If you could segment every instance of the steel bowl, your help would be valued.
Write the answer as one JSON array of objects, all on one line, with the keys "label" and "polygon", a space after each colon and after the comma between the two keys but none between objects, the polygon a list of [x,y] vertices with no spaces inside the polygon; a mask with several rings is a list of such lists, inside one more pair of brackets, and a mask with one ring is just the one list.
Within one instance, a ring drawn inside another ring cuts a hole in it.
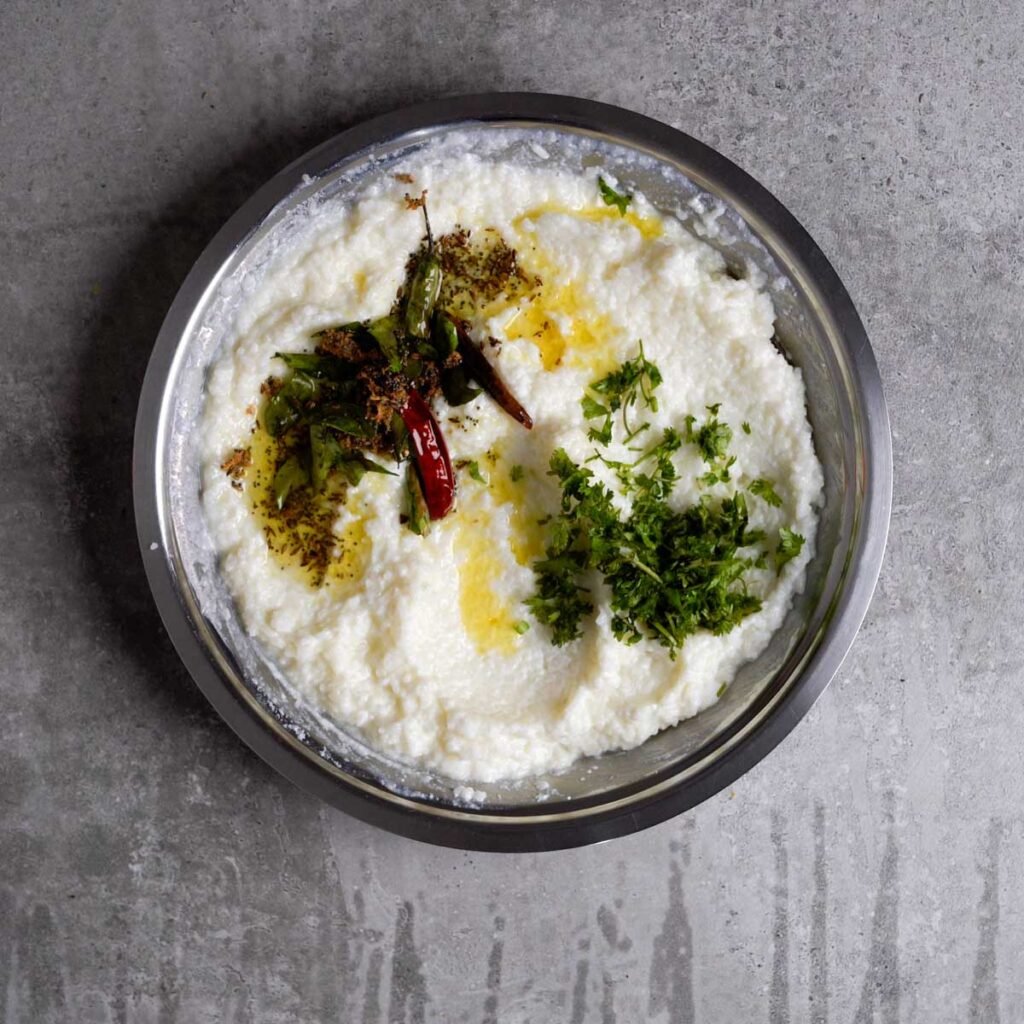
[{"label": "steel bowl", "polygon": [[[521,851],[574,847],[634,832],[689,809],[728,785],[767,754],[799,721],[835,674],[864,616],[880,569],[890,514],[892,463],[887,413],[876,363],[853,303],[826,257],[789,212],[750,176],[712,149],[664,124],[613,106],[551,94],[490,94],[438,100],[373,119],[327,141],[270,179],[223,227],[192,268],[163,322],[142,387],[134,449],[134,496],[139,541],[153,595],[174,645],[200,688],[225,720],[253,750],[294,783],[362,820],[422,841],[467,849]],[[479,785],[487,800],[470,806],[457,798],[453,781],[382,756],[304,703],[243,628],[222,578],[201,511],[196,424],[201,413],[206,370],[228,332],[244,281],[258,276],[272,249],[324,196],[343,201],[410,152],[435,144],[459,131],[489,153],[526,160],[538,152],[573,169],[597,165],[700,233],[714,209],[718,228],[706,239],[721,250],[736,273],[761,272],[776,307],[778,345],[805,377],[809,418],[826,482],[816,547],[803,592],[763,655],[746,665],[717,705],[629,750],[582,760],[564,772],[508,785]]]}]

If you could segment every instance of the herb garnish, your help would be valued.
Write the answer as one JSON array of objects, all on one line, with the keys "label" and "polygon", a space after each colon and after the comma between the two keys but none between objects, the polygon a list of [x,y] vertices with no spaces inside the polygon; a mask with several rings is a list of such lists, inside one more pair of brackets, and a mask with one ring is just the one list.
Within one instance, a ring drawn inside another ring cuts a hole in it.
[{"label": "herb garnish", "polygon": [[674,658],[685,639],[700,628],[724,634],[762,606],[760,600],[747,592],[742,574],[757,561],[738,552],[749,545],[746,503],[741,493],[716,503],[708,498],[680,513],[653,493],[641,493],[626,516],[617,513],[610,490],[594,480],[592,471],[574,463],[561,448],[552,455],[550,471],[562,485],[561,512],[552,520],[546,557],[534,564],[538,592],[525,602],[538,621],[551,627],[553,643],[560,646],[580,636],[580,621],[594,609],[585,596],[584,576],[589,569],[600,573],[611,592],[612,630],[617,639],[630,644],[646,638],[658,641]]},{"label": "herb garnish", "polygon": [[718,415],[721,405],[717,403],[706,407],[710,417],[696,431],[692,428],[696,420],[692,415],[686,416],[686,440],[697,445],[703,459],[707,464],[712,464],[717,460],[726,456],[728,447],[732,439],[732,428],[727,424],[719,421]]},{"label": "herb garnish", "polygon": [[791,529],[784,527],[779,531],[779,542],[775,557],[776,570],[780,572],[784,565],[800,553],[805,542],[805,537]]},{"label": "herb garnish", "polygon": [[706,407],[709,417],[699,428],[695,429],[696,418],[689,414],[685,419],[685,436],[687,441],[696,445],[704,462],[710,467],[698,480],[703,486],[712,486],[718,483],[728,483],[731,478],[731,468],[737,458],[728,455],[728,448],[733,436],[731,427],[719,420],[720,402]]},{"label": "herb garnish", "polygon": [[517,463],[510,468],[509,477],[512,482],[518,482],[522,480],[524,476],[524,470],[522,466]]},{"label": "herb garnish", "polygon": [[598,177],[598,186],[601,197],[606,205],[617,207],[621,216],[625,215],[627,209],[633,198],[632,194],[619,193],[607,183],[603,177]]},{"label": "herb garnish", "polygon": [[760,497],[768,504],[774,507],[781,507],[783,503],[781,498],[774,489],[773,483],[765,478],[757,478],[750,483],[747,489],[752,493]]},{"label": "herb garnish", "polygon": [[456,468],[465,468],[472,479],[486,486],[488,481],[481,471],[479,463],[475,460],[461,460],[456,463]]},{"label": "herb garnish", "polygon": [[[537,522],[549,524],[546,557],[534,563],[536,591],[525,603],[537,620],[551,629],[552,642],[560,647],[580,637],[582,621],[595,610],[587,584],[599,577],[610,592],[611,629],[618,640],[631,644],[646,638],[658,641],[673,659],[688,636],[701,629],[724,635],[761,608],[761,599],[747,590],[746,572],[766,569],[765,531],[749,528],[747,501],[740,491],[717,499],[705,494],[695,505],[680,511],[667,502],[679,474],[672,458],[685,442],[695,445],[708,469],[697,481],[705,485],[728,482],[735,459],[728,451],[733,435],[730,426],[719,419],[720,404],[706,406],[708,415],[703,424],[687,415],[682,433],[670,426],[633,461],[615,460],[597,450],[586,462],[599,461],[612,471],[623,495],[631,500],[629,511],[621,512],[610,490],[595,478],[590,467],[576,464],[562,448],[553,452],[549,473],[561,482],[560,512]],[[616,412],[622,409],[622,429],[628,442],[651,424],[630,425],[627,410],[641,403],[656,412],[655,389],[663,382],[659,369],[644,356],[642,345],[638,356],[590,386],[580,404],[586,420],[604,419],[589,431],[589,438],[602,447],[612,443]],[[783,528],[775,556],[777,570],[802,549],[803,537]],[[759,477],[747,489],[774,507],[783,504],[770,481]]]},{"label": "herb garnish", "polygon": [[653,392],[662,384],[662,376],[656,365],[645,358],[642,341],[638,343],[639,353],[637,357],[624,363],[616,370],[590,385],[589,390],[598,396],[585,394],[580,403],[585,419],[605,418],[600,427],[591,427],[587,437],[605,446],[611,442],[613,414],[621,409],[623,427],[627,442],[647,428],[647,424],[632,429],[628,421],[628,411],[640,401],[653,412],[658,411],[658,402]]}]

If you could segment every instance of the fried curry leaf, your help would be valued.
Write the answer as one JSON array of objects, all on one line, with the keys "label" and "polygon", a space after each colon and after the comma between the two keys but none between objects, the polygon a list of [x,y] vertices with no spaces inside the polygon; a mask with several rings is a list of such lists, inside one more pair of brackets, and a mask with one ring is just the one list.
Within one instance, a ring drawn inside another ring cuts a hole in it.
[{"label": "fried curry leaf", "polygon": [[456,351],[459,343],[458,332],[456,326],[449,316],[439,310],[434,316],[432,336],[433,347],[442,359]]},{"label": "fried curry leaf", "polygon": [[391,316],[384,316],[371,321],[367,325],[367,329],[377,343],[388,362],[390,369],[394,372],[401,370],[402,364],[398,334],[399,325],[397,320]]},{"label": "fried curry leaf", "polygon": [[308,485],[310,480],[309,472],[301,459],[295,454],[286,459],[276,471],[272,485],[275,503],[279,510],[284,508],[290,496],[297,490]]},{"label": "fried curry leaf", "polygon": [[341,447],[333,433],[326,427],[320,424],[312,424],[310,428],[310,449],[311,477],[314,490],[319,493],[324,490],[330,472],[342,457]]},{"label": "fried curry leaf", "polygon": [[441,385],[443,394],[449,405],[454,407],[467,404],[475,399],[482,393],[482,389],[473,387],[469,384],[467,375],[462,365],[458,365],[444,370],[441,375]]},{"label": "fried curry leaf", "polygon": [[357,486],[367,472],[396,476],[397,474],[358,452],[348,451],[343,449],[340,457],[336,463],[337,468],[347,483],[353,486]]},{"label": "fried curry leaf", "polygon": [[351,376],[350,367],[342,360],[334,356],[314,353],[285,353],[277,352],[274,357],[281,360],[289,369],[303,373],[315,378],[324,378],[334,380],[343,380]]}]

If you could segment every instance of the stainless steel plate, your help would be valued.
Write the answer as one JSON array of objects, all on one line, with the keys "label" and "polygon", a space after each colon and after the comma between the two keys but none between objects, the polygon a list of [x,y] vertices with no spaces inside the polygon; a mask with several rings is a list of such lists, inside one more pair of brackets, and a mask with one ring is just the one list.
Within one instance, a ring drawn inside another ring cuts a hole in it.
[{"label": "stainless steel plate", "polygon": [[[888,420],[876,364],[853,304],[828,261],[792,216],[754,180],[715,151],[663,124],[619,108],[572,98],[531,94],[495,94],[440,100],[374,119],[326,142],[275,176],[232,217],[197,261],[166,316],[152,356],[140,398],[134,454],[135,508],[141,548],[153,594],[176,649],[204,693],[233,729],[264,759],[298,785],[364,820],[423,841],[473,849],[536,850],[582,845],[639,830],[687,809],[734,781],[788,733],[830,681],[850,645],[867,607],[881,566],[891,502],[892,465]],[[487,802],[471,807],[456,801],[452,781],[383,757],[303,703],[244,631],[220,575],[201,511],[195,425],[201,412],[206,368],[229,333],[240,291],[271,258],[273,246],[301,226],[306,210],[326,197],[343,201],[410,152],[458,134],[492,158],[553,159],[573,169],[596,164],[700,232],[696,211],[720,208],[714,243],[738,273],[761,271],[777,310],[777,341],[806,377],[809,416],[827,484],[815,554],[803,594],[763,655],[746,666],[718,705],[633,749],[583,760],[565,772],[508,786],[481,786]]]}]

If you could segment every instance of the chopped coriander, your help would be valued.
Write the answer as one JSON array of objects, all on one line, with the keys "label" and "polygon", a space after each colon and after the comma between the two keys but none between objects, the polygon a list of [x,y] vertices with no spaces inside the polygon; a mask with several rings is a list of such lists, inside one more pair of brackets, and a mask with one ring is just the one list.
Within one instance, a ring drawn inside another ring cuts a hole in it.
[{"label": "chopped coriander", "polygon": [[628,419],[628,411],[640,402],[654,413],[659,409],[655,392],[662,382],[663,378],[657,366],[645,358],[642,341],[638,343],[639,353],[636,358],[626,361],[617,369],[590,385],[589,390],[600,396],[601,402],[587,393],[580,402],[585,419],[605,418],[601,427],[591,427],[588,433],[590,439],[602,445],[610,444],[612,437],[613,414],[621,410],[625,440],[628,441],[647,428],[646,424],[632,429]]},{"label": "chopped coriander", "polygon": [[696,430],[692,429],[696,421],[693,416],[686,416],[686,440],[697,446],[704,461],[710,465],[726,455],[728,447],[732,439],[732,430],[728,424],[720,422],[718,418],[720,403],[705,407],[711,416]]},{"label": "chopped coriander", "polygon": [[685,440],[697,446],[703,461],[710,467],[697,481],[703,486],[712,486],[716,484],[729,482],[731,478],[731,468],[737,459],[727,454],[733,435],[731,427],[718,419],[720,402],[706,407],[709,417],[700,427],[695,428],[696,418],[689,414],[685,419]]},{"label": "chopped coriander", "polygon": [[[746,502],[741,493],[715,504],[708,497],[681,513],[672,509],[665,500],[672,481],[658,480],[641,489],[628,515],[619,515],[608,489],[594,480],[592,471],[573,462],[561,448],[552,455],[550,472],[562,483],[561,512],[552,520],[546,557],[534,564],[538,592],[525,603],[540,623],[551,626],[553,642],[559,646],[579,637],[582,618],[594,611],[581,581],[589,570],[600,573],[611,593],[612,631],[618,640],[631,644],[648,637],[661,643],[674,658],[686,637],[702,628],[723,635],[762,606],[759,599],[748,593],[742,576],[755,560],[737,554],[739,548],[749,545]],[[679,434],[667,432],[666,450],[678,448]],[[654,448],[648,455],[658,461]]]},{"label": "chopped coriander", "polygon": [[634,474],[635,487],[641,495],[652,497],[660,500],[666,498],[671,491],[677,477],[677,472],[671,457],[682,445],[682,438],[676,430],[670,427],[663,432],[661,441],[650,448],[635,461],[634,468],[653,460],[653,465],[649,472],[638,472]]},{"label": "chopped coriander", "polygon": [[530,624],[525,620],[518,620],[513,625],[513,629],[518,635],[523,635],[530,630]]},{"label": "chopped coriander", "polygon": [[768,504],[774,507],[781,507],[783,503],[781,498],[775,490],[771,481],[764,478],[757,478],[748,485],[748,490],[753,494],[761,498]]},{"label": "chopped coriander", "polygon": [[584,417],[590,419],[608,415],[609,411],[607,407],[598,402],[591,395],[585,395],[581,401],[581,405]]},{"label": "chopped coriander", "polygon": [[464,460],[458,463],[459,468],[465,468],[472,479],[482,484],[487,485],[488,481],[481,471],[479,464],[476,460]]},{"label": "chopped coriander", "polygon": [[722,682],[716,692],[716,697],[721,698],[727,690],[728,686],[727,682]]},{"label": "chopped coriander", "polygon": [[535,563],[534,567],[537,583],[536,593],[524,602],[539,623],[551,627],[553,644],[562,646],[582,636],[579,626],[583,617],[593,612],[593,605],[583,596],[587,591],[577,583],[577,576],[585,569],[586,557],[583,552],[567,552],[560,556],[549,555],[547,559]]},{"label": "chopped coriander", "polygon": [[805,537],[791,529],[784,527],[779,532],[779,544],[775,556],[776,571],[780,571],[784,565],[800,553],[805,542]]},{"label": "chopped coriander", "polygon": [[706,472],[698,478],[698,482],[704,486],[713,486],[718,483],[728,483],[731,479],[731,467],[736,461],[736,456],[730,456],[722,460],[717,460],[715,464]]},{"label": "chopped coriander", "polygon": [[603,177],[598,177],[598,186],[601,197],[606,205],[617,207],[621,216],[625,216],[626,211],[633,198],[632,194],[621,193],[617,191],[608,184]]},{"label": "chopped coriander", "polygon": [[524,478],[524,470],[522,466],[517,463],[510,468],[509,475],[511,482],[518,482]]},{"label": "chopped coriander", "polygon": [[745,434],[750,435],[751,433],[751,427],[748,421],[743,421],[741,425],[742,430]]}]

